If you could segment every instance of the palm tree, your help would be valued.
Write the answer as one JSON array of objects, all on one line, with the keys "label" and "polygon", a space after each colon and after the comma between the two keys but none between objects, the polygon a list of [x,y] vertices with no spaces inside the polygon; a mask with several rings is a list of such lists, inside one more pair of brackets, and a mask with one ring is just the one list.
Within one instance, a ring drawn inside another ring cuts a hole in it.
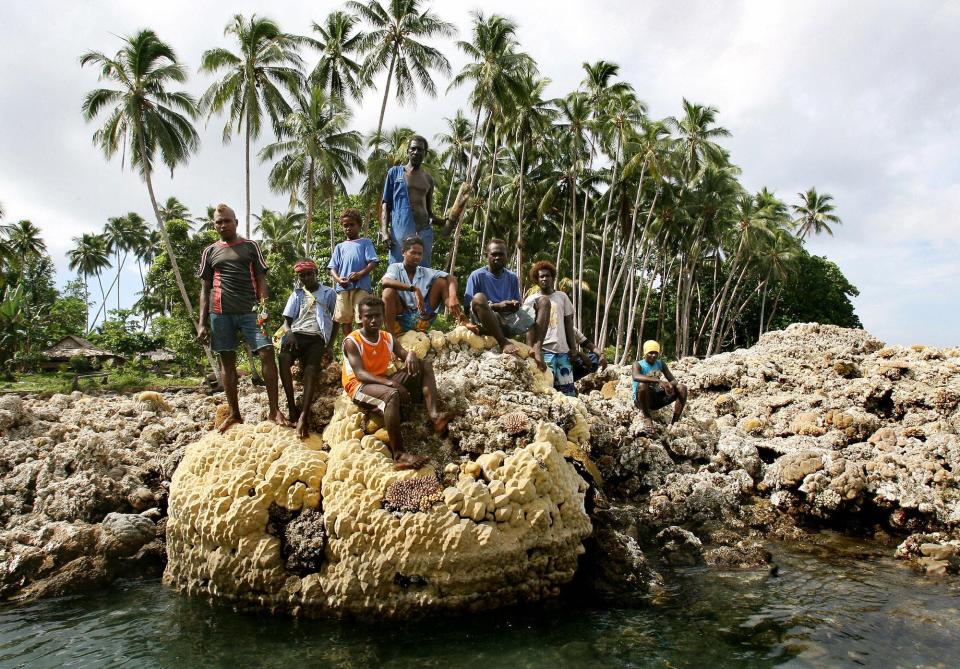
[{"label": "palm tree", "polygon": [[48,250],[42,238],[40,229],[29,220],[22,220],[1,227],[5,251],[19,266],[19,273],[22,281],[28,259],[41,257]]},{"label": "palm tree", "polygon": [[449,208],[455,178],[460,174],[461,170],[466,168],[468,157],[468,146],[473,140],[470,130],[469,120],[458,109],[453,119],[447,118],[442,119],[446,122],[447,131],[436,134],[434,139],[438,146],[444,147],[439,157],[441,162],[446,163],[449,176],[447,194],[445,199],[444,212]]},{"label": "palm tree", "polygon": [[336,192],[345,192],[345,179],[354,172],[363,170],[364,165],[359,153],[362,143],[360,133],[346,130],[352,115],[342,103],[331,100],[319,86],[313,86],[308,97],[299,96],[295,110],[285,118],[280,140],[265,147],[260,153],[261,161],[277,160],[270,172],[269,183],[274,192],[291,194],[291,205],[299,195],[306,201],[307,212],[305,238],[306,251],[310,250],[316,194],[320,187],[329,204],[331,251],[333,244],[333,205]]},{"label": "palm tree", "polygon": [[225,72],[223,78],[213,83],[201,97],[200,108],[208,111],[208,117],[229,109],[227,122],[223,131],[223,141],[228,144],[235,129],[245,135],[246,236],[250,237],[250,143],[260,136],[265,111],[278,132],[283,117],[291,110],[280,89],[285,87],[292,95],[297,93],[302,79],[300,58],[295,38],[282,32],[273,20],[252,15],[249,20],[237,13],[225,29],[224,34],[234,37],[239,48],[237,54],[225,48],[216,48],[205,51],[201,58],[201,71],[212,73]]},{"label": "palm tree", "polygon": [[85,302],[87,306],[87,324],[86,331],[89,332],[92,328],[89,318],[89,300],[88,279],[89,275],[96,275],[100,286],[102,301],[106,301],[100,277],[100,271],[110,266],[108,245],[105,236],[91,233],[85,233],[72,239],[75,246],[67,252],[68,266],[70,270],[76,270],[81,276],[84,288]]},{"label": "palm tree", "polygon": [[[532,72],[533,62],[529,55],[517,51],[516,23],[506,17],[495,15],[485,17],[482,12],[476,11],[471,14],[473,18],[472,41],[458,41],[457,46],[472,60],[453,79],[448,87],[449,91],[468,81],[473,82],[473,89],[470,95],[470,102],[477,109],[472,136],[477,137],[481,112],[485,107],[489,111],[499,103],[504,103],[520,90],[520,76]],[[474,141],[471,145],[467,171],[468,180],[472,179]],[[481,143],[486,141],[485,135]]]},{"label": "palm tree", "polygon": [[186,161],[199,144],[197,133],[191,122],[198,115],[194,97],[183,91],[169,92],[166,87],[172,82],[183,83],[186,79],[186,71],[177,61],[175,53],[150,30],[144,30],[124,39],[124,45],[113,58],[98,52],[88,52],[80,58],[81,67],[90,64],[101,67],[100,80],[107,80],[119,85],[118,89],[100,88],[88,93],[81,107],[86,121],[92,121],[106,109],[108,113],[105,125],[94,134],[94,142],[99,145],[109,160],[118,150],[125,152],[129,140],[131,164],[139,170],[146,184],[160,234],[170,261],[179,290],[190,319],[198,327],[191,302],[182,279],[177,260],[165,228],[152,184],[152,175],[157,155],[172,172],[177,165]]},{"label": "palm tree", "polygon": [[[142,248],[149,240],[149,231],[145,220],[135,212],[130,212],[125,216],[109,218],[103,232],[107,243],[107,251],[115,253],[117,272],[114,280],[117,288],[117,308],[120,309],[120,275],[129,252]],[[171,197],[167,202],[168,206],[171,200],[177,200]],[[124,254],[121,261],[120,254],[122,250]]]},{"label": "palm tree", "polygon": [[376,134],[377,139],[381,135],[387,102],[392,83],[395,87],[397,102],[402,105],[416,100],[417,85],[431,97],[436,96],[436,87],[430,73],[432,69],[448,76],[450,72],[450,63],[440,51],[426,44],[422,40],[438,37],[451,37],[457,33],[455,27],[426,8],[421,10],[421,0],[388,0],[386,8],[379,0],[369,0],[365,3],[354,0],[348,0],[346,6],[357,14],[372,27],[361,42],[361,51],[366,54],[362,70],[364,80],[370,80],[386,69],[387,76]]},{"label": "palm tree", "polygon": [[351,56],[359,51],[366,36],[363,32],[352,33],[359,20],[357,16],[341,11],[334,11],[327,15],[323,25],[313,23],[313,30],[320,35],[320,39],[308,37],[304,38],[306,43],[321,52],[320,58],[310,75],[310,84],[319,86],[326,91],[330,99],[343,103],[348,95],[358,102],[362,99],[362,93],[365,82],[362,75],[362,67]]},{"label": "palm tree", "polygon": [[179,199],[174,196],[170,196],[160,208],[161,216],[165,222],[178,219],[192,223],[189,218],[190,214],[189,210]]},{"label": "palm tree", "polygon": [[263,208],[261,214],[255,217],[257,221],[257,230],[260,235],[262,248],[265,254],[278,256],[290,259],[298,255],[304,255],[298,239],[304,217],[304,213],[289,211],[285,213],[273,211]]},{"label": "palm tree", "polygon": [[665,120],[666,125],[679,134],[681,166],[688,187],[701,177],[707,164],[721,165],[727,162],[725,151],[713,140],[719,137],[727,137],[731,135],[727,129],[714,125],[719,111],[714,107],[692,103],[684,98],[682,102],[684,113],[683,118],[669,117]]},{"label": "palm tree", "polygon": [[801,205],[792,205],[792,209],[797,216],[796,222],[798,239],[804,240],[809,233],[818,234],[825,232],[832,236],[833,233],[830,224],[838,225],[842,224],[841,218],[832,213],[835,209],[832,203],[833,197],[829,194],[818,194],[815,188],[810,188],[805,192],[797,194],[801,199]]}]

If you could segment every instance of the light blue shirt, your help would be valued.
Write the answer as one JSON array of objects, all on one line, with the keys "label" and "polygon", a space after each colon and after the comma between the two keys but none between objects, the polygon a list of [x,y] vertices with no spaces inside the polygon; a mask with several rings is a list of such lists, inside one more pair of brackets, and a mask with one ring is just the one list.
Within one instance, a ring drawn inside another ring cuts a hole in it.
[{"label": "light blue shirt", "polygon": [[[336,303],[336,293],[329,287],[319,283],[317,290],[312,292],[315,299],[316,315],[316,322],[325,341],[329,344],[333,325],[332,316]],[[283,316],[291,318],[295,321],[301,316],[304,309],[308,308],[305,289],[299,286],[289,297],[283,312]]]},{"label": "light blue shirt", "polygon": [[[419,288],[426,302],[432,284],[437,278],[448,277],[448,272],[418,265],[412,281],[407,273],[402,262],[389,265],[382,279],[390,279]],[[407,310],[416,310],[416,301],[412,291],[397,291]],[[441,300],[441,308],[443,303]]]},{"label": "light blue shirt", "polygon": [[434,233],[430,224],[418,231],[409,199],[405,176],[406,167],[400,164],[389,169],[385,181],[382,202],[389,205],[391,214],[391,226],[390,233],[394,243],[390,251],[390,262],[402,262],[402,241],[409,236],[418,236],[424,241],[423,255],[420,265],[426,267],[431,267],[432,245]]},{"label": "light blue shirt", "polygon": [[[336,270],[338,275],[345,277],[352,273],[363,270],[369,262],[379,263],[377,253],[371,240],[366,238],[359,238],[355,240],[346,240],[336,245],[327,267]],[[356,282],[352,282],[345,287],[336,282],[334,287],[337,293],[355,289],[361,289],[372,293],[371,276],[367,274]]]},{"label": "light blue shirt", "polygon": [[[637,360],[642,375],[648,376],[656,372],[663,373],[663,361],[658,357],[657,361],[653,364],[648,363],[645,358]],[[635,379],[632,383],[633,397],[637,395],[639,384]]]}]

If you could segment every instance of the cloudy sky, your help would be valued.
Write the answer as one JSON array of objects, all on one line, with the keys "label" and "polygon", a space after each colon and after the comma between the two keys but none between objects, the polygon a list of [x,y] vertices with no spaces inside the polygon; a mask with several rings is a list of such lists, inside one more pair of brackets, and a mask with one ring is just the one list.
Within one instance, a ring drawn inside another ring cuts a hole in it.
[{"label": "cloudy sky", "polygon": [[[470,11],[505,14],[519,23],[519,40],[553,83],[547,94],[558,97],[575,88],[583,77],[583,61],[614,61],[656,118],[679,113],[681,97],[718,107],[720,123],[734,135],[725,142],[751,191],[766,186],[791,203],[810,185],[833,195],[843,223],[832,236],[812,240],[811,251],[831,257],[861,293],[854,303],[866,328],[889,343],[960,344],[960,225],[960,94],[959,3],[944,1],[779,2],[598,0],[583,2],[434,0],[433,9],[460,28],[460,38],[469,39]],[[84,123],[79,112],[84,93],[97,86],[95,70],[78,66],[78,56],[89,49],[114,54],[121,36],[149,26],[172,45],[192,74],[187,89],[199,96],[211,79],[195,73],[203,50],[228,44],[221,31],[233,14],[258,12],[275,18],[286,31],[304,33],[339,3],[234,3],[97,1],[88,3],[36,1],[0,5],[4,36],[0,44],[0,194],[9,221],[29,218],[42,229],[63,281],[71,277],[64,258],[74,236],[100,230],[108,217],[135,210],[146,216],[151,211],[144,184],[116,160],[108,164],[90,141],[95,126]],[[175,195],[196,213],[219,201],[243,205],[243,146],[239,138],[225,147],[221,142],[222,120],[214,118],[203,130],[201,152],[173,176],[156,179],[159,198]],[[431,138],[464,102],[466,91],[458,90],[402,109],[389,102],[386,125],[406,124]],[[266,168],[255,168],[253,207],[284,208],[285,200],[265,188]],[[373,90],[356,111],[355,128],[366,131],[376,125],[381,93]],[[124,302],[128,304],[139,281],[134,267],[122,276]],[[463,62],[452,41],[438,44],[458,71]]]}]

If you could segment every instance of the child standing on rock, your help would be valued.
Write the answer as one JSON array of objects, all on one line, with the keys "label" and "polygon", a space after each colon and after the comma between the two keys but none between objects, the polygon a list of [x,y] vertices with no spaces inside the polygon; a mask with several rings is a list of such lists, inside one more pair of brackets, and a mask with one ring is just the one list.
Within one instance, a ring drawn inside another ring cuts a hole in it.
[{"label": "child standing on rock", "polygon": [[643,357],[635,362],[632,367],[633,395],[635,406],[643,412],[644,418],[642,428],[645,433],[652,433],[654,429],[652,418],[652,412],[670,404],[676,402],[671,425],[679,420],[687,400],[687,387],[677,382],[666,364],[660,358],[660,344],[654,340],[649,340],[643,343]]},{"label": "child standing on rock", "polygon": [[[318,266],[311,260],[303,260],[295,264],[294,270],[302,285],[290,295],[284,310],[283,341],[280,347],[280,377],[285,393],[290,417],[297,420],[296,429],[298,437],[305,439],[309,436],[309,419],[314,390],[321,369],[332,360],[333,326],[331,314],[337,303],[337,297],[332,289],[318,282]],[[295,406],[291,367],[294,359],[298,359],[303,373],[303,392],[300,409]]]},{"label": "child standing on rock", "polygon": [[370,239],[359,236],[361,225],[361,215],[356,209],[349,208],[344,210],[340,217],[340,221],[346,236],[346,240],[336,245],[328,266],[336,293],[336,305],[333,315],[334,326],[332,339],[336,338],[338,326],[342,324],[344,337],[353,329],[353,323],[357,321],[356,308],[360,301],[373,291],[369,275],[379,261],[374,245]]}]

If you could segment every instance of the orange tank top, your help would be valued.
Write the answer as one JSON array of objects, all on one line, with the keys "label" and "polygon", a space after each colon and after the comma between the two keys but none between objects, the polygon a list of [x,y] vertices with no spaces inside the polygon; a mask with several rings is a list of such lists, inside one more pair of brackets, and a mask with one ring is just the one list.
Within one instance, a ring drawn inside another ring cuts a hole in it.
[{"label": "orange tank top", "polygon": [[[353,340],[360,353],[365,371],[378,376],[385,376],[389,364],[393,358],[393,336],[385,331],[380,331],[378,341],[371,342],[363,337],[361,328],[349,333],[344,340],[344,345],[347,339]],[[354,371],[344,351],[341,378],[342,384],[348,395],[352,398],[361,384]]]}]

